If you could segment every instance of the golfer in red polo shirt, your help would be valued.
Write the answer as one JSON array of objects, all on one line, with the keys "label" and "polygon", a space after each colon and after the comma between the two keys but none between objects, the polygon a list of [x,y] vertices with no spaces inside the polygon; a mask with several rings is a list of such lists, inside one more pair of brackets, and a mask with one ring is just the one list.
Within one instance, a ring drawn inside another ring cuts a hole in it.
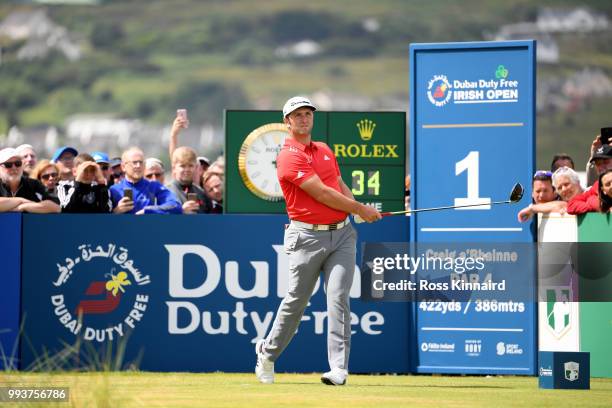
[{"label": "golfer in red polo shirt", "polygon": [[297,96],[288,100],[284,106],[283,115],[289,134],[277,159],[277,173],[287,206],[287,212],[291,222],[285,232],[284,245],[289,258],[289,289],[279,308],[273,325],[266,339],[259,340],[256,345],[257,361],[256,374],[261,383],[274,383],[274,363],[291,340],[297,329],[321,271],[324,273],[327,299],[328,355],[330,370],[322,375],[322,382],[329,385],[345,385],[347,377],[351,335],[349,293],[355,269],[356,247],[356,233],[348,218],[349,213],[357,214],[369,223],[381,219],[380,213],[375,209],[355,201],[351,191],[342,180],[336,159],[330,148],[324,143],[311,141],[315,107],[306,97]]}]

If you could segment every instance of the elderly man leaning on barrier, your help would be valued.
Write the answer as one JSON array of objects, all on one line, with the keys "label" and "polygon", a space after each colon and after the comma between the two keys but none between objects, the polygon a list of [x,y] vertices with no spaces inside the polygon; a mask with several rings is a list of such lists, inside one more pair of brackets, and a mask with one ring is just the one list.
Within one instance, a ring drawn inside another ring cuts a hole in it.
[{"label": "elderly man leaning on barrier", "polygon": [[60,212],[60,207],[51,200],[45,188],[40,181],[28,178],[23,175],[23,163],[22,158],[14,148],[6,148],[0,151],[0,212],[11,211],[18,212],[41,213],[56,213]]},{"label": "elderly man leaning on barrier", "polygon": [[541,203],[533,203],[521,210],[518,214],[518,218],[519,222],[526,222],[533,216],[538,213],[546,214],[551,213],[566,213],[567,203],[574,197],[583,192],[578,175],[573,169],[564,166],[557,169],[552,175],[552,184],[560,199]]},{"label": "elderly man leaning on barrier", "polygon": [[182,214],[182,208],[180,203],[171,191],[156,181],[150,181],[144,178],[144,154],[140,148],[133,147],[123,152],[121,165],[126,177],[110,188],[112,204],[113,204],[113,213],[146,214]]}]

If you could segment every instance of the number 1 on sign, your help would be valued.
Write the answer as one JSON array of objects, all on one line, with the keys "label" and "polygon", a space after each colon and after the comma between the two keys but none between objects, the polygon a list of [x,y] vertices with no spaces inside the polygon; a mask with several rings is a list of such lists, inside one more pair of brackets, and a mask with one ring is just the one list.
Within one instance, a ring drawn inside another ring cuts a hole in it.
[{"label": "number 1 on sign", "polygon": [[454,205],[457,206],[482,204],[474,207],[458,208],[456,210],[479,210],[490,209],[491,198],[479,197],[479,151],[472,151],[463,159],[456,163],[455,170],[456,175],[459,175],[465,171],[467,171],[467,197],[457,198],[454,199]]}]

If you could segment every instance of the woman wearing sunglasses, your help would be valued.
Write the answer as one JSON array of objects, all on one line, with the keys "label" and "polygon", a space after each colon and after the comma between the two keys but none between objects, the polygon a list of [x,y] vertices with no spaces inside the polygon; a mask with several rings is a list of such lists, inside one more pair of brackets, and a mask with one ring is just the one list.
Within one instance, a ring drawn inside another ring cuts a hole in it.
[{"label": "woman wearing sunglasses", "polygon": [[56,164],[45,159],[38,162],[30,174],[30,178],[40,181],[44,186],[51,200],[59,205],[59,200],[57,196],[57,186],[59,182],[59,170]]},{"label": "woman wearing sunglasses", "polygon": [[7,211],[37,213],[60,213],[60,206],[50,200],[50,197],[42,183],[37,180],[28,178],[23,175],[23,162],[22,158],[15,149],[11,148],[0,149],[0,211]]}]

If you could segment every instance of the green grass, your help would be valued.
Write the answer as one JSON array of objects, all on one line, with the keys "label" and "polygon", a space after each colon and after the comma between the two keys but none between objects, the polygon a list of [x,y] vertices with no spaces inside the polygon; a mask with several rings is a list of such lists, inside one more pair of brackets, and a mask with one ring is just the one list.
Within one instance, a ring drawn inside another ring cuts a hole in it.
[{"label": "green grass", "polygon": [[397,407],[416,406],[431,407],[446,406],[455,408],[462,407],[560,407],[573,406],[608,407],[612,405],[612,379],[592,379],[590,391],[566,390],[542,390],[538,388],[537,378],[529,377],[389,376],[351,375],[346,387],[329,387],[320,383],[318,374],[277,374],[275,385],[263,385],[258,383],[253,374],[227,374],[223,373],[205,374],[171,373],[117,372],[113,373],[0,373],[0,384],[16,386],[61,386],[70,388],[70,404],[55,404],[55,406],[96,407],[104,406],[115,407],[242,407],[311,406],[336,408],[341,406],[362,407]]}]

